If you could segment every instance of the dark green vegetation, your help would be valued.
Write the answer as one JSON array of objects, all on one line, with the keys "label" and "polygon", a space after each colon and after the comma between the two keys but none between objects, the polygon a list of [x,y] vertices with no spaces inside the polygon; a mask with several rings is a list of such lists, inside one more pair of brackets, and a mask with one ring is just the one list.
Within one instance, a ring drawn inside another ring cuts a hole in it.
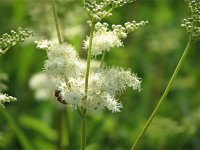
[{"label": "dark green vegetation", "polygon": [[[87,146],[88,150],[99,150],[103,149],[108,150],[124,150],[129,149],[139,133],[163,92],[187,43],[188,36],[184,29],[180,27],[182,19],[188,16],[189,10],[186,3],[182,0],[138,0],[138,1],[118,9],[114,10],[113,17],[106,19],[107,23],[120,24],[132,20],[148,20],[149,24],[145,27],[131,34],[125,41],[125,48],[121,48],[115,49],[106,54],[106,61],[108,65],[115,65],[130,68],[135,72],[143,79],[142,87],[143,89],[140,93],[130,90],[123,94],[120,98],[123,102],[124,107],[121,113],[113,114],[107,111],[95,116],[89,116],[88,123]],[[38,72],[42,71],[43,64],[46,57],[44,51],[36,50],[34,42],[32,41],[42,39],[38,36],[49,39],[56,38],[56,30],[54,24],[50,2],[46,0],[38,0],[34,2],[29,0],[0,0],[0,35],[10,31],[12,29],[16,29],[20,26],[34,31],[34,39],[29,40],[25,43],[12,47],[0,60],[0,70],[9,74],[9,79],[8,84],[9,89],[7,93],[18,98],[17,102],[8,104],[5,111],[0,111],[0,149],[6,150],[11,149],[49,149],[49,150],[62,147],[65,149],[74,150],[79,149],[80,131],[80,118],[78,114],[69,110],[65,111],[61,106],[55,104],[55,100],[40,101],[36,101],[34,97],[34,91],[30,89],[28,84],[32,75]],[[200,136],[200,97],[200,52],[198,43],[195,42],[175,82],[171,91],[162,105],[157,117],[153,121],[145,136],[140,142],[138,146],[138,150],[197,150],[200,146],[199,142]],[[83,38],[88,31],[86,20],[86,15],[81,7],[81,1],[67,0],[58,0],[57,6],[59,19],[65,40],[73,44],[79,51],[80,57],[85,58],[85,53],[81,50]]]}]

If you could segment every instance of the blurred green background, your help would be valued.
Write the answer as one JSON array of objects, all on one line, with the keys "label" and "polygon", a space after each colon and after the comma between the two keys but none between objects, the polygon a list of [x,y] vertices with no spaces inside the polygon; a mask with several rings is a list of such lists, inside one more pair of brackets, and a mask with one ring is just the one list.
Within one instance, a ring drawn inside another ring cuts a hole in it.
[{"label": "blurred green background", "polygon": [[[139,0],[135,2],[114,10],[113,16],[105,20],[111,24],[122,24],[126,22],[134,20],[138,21],[145,20],[149,21],[148,25],[130,34],[124,42],[124,47],[115,49],[106,54],[106,65],[119,66],[132,69],[143,80],[142,85],[142,90],[140,93],[129,89],[119,97],[123,104],[123,108],[121,113],[113,114],[107,110],[100,114],[88,116],[87,146],[87,150],[125,150],[130,149],[133,143],[162,94],[180,58],[187,43],[188,36],[185,30],[180,27],[181,20],[189,15],[189,9],[184,0]],[[34,37],[26,41],[11,48],[0,60],[0,71],[6,72],[9,76],[8,87],[7,94],[17,97],[18,101],[6,105],[6,110],[0,112],[0,150],[18,150],[25,149],[46,150],[63,149],[74,150],[79,149],[80,135],[80,118],[77,112],[73,112],[65,109],[53,100],[48,99],[41,101],[37,100],[34,96],[34,92],[29,86],[29,82],[32,75],[42,71],[44,62],[46,58],[45,52],[36,49],[36,45],[33,40],[48,39],[56,40],[56,32],[52,15],[51,5],[48,0],[0,0],[0,35],[20,26],[34,31]],[[199,43],[195,42],[193,45],[187,59],[184,64],[172,89],[152,123],[146,134],[140,142],[137,150],[200,150],[200,53]],[[81,0],[57,0],[56,4],[63,37],[75,46],[82,58],[86,56],[81,44],[88,32],[87,19],[87,15],[82,7]]]}]

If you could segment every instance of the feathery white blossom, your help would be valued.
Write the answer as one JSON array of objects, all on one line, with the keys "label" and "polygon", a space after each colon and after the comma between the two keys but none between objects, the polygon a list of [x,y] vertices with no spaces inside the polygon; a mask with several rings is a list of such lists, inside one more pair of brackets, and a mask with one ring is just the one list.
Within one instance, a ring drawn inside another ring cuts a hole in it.
[{"label": "feathery white blossom", "polygon": [[105,89],[109,94],[114,95],[117,93],[115,92],[122,92],[124,91],[126,87],[132,87],[135,91],[137,88],[140,92],[141,84],[141,80],[134,74],[129,70],[125,70],[122,68],[111,68],[109,69],[102,70],[101,69],[100,74],[102,74],[102,78],[104,85],[103,84],[103,89]]},{"label": "feathery white blossom", "polygon": [[[142,21],[138,23],[135,21],[131,21],[133,22],[127,22],[123,25],[125,26],[119,25],[112,25],[112,30],[108,30],[108,24],[106,23],[101,24],[100,22],[96,23],[95,26],[95,31],[92,44],[92,49],[91,54],[94,56],[102,54],[103,51],[110,51],[112,48],[117,47],[123,46],[122,38],[123,39],[125,39],[129,33],[136,30],[140,27],[146,26],[145,25],[149,22],[147,21]],[[84,42],[84,49],[86,49],[86,51],[89,47],[89,38],[88,36]],[[90,22],[89,23],[90,25]]]},{"label": "feathery white blossom", "polygon": [[11,96],[9,96],[6,94],[4,94],[0,93],[0,107],[4,107],[2,108],[6,107],[3,105],[8,102],[16,101],[16,98]]},{"label": "feathery white blossom", "polygon": [[84,89],[84,76],[83,76],[79,78],[71,78],[68,82],[70,85],[70,87],[66,86],[67,84],[64,80],[62,84],[57,88],[61,91],[62,98],[66,103],[68,105],[73,109],[77,109],[77,107],[81,107],[86,109],[88,112],[97,113],[102,111],[106,108],[107,108],[113,112],[120,112],[120,108],[122,108],[122,104],[118,102],[115,98],[116,93],[120,91],[120,93],[124,91],[126,87],[133,87],[131,88],[140,90],[140,84],[141,82],[139,78],[134,74],[129,71],[131,70],[124,70],[121,68],[106,68],[108,69],[96,71],[91,73],[89,77],[89,84],[87,96],[87,100],[83,100],[85,96]]},{"label": "feathery white blossom", "polygon": [[[78,56],[75,50],[71,45],[66,43],[64,44],[57,44],[49,42],[46,41],[46,40],[42,40],[44,41],[38,42],[38,47],[45,48],[46,48],[47,52],[48,60],[45,61],[45,65],[44,67],[47,74],[58,79],[68,79],[68,78],[81,75],[82,71],[86,68],[82,64],[78,57]],[[47,44],[45,43],[51,43],[50,46]],[[44,44],[41,43],[45,42],[44,43]]]},{"label": "feathery white blossom", "polygon": [[[113,48],[115,47],[119,47],[123,45],[122,41],[120,39],[116,33],[112,31],[109,31],[107,27],[108,25],[106,23],[102,24],[100,23],[98,23],[95,25],[96,31],[94,34],[92,46],[92,55],[95,56],[101,54],[102,54],[103,51],[109,51]],[[87,37],[86,41],[84,43],[84,49],[88,49],[89,45],[89,37]]]},{"label": "feathery white blossom", "polygon": [[[122,105],[116,98],[116,93],[122,93],[127,87],[131,87],[135,90],[136,89],[140,90],[141,80],[134,74],[129,70],[125,70],[119,67],[102,69],[90,69],[88,84],[88,90],[85,94],[85,78],[86,64],[81,61],[78,57],[76,52],[72,46],[68,44],[52,44],[46,52],[48,58],[45,63],[45,72],[56,80],[56,84],[55,95],[56,99],[63,104],[65,104],[74,110],[81,108],[86,109],[87,112],[98,113],[102,111],[107,108],[113,112],[120,112]],[[108,50],[113,47],[122,44],[120,40],[116,42],[117,41],[113,41],[113,36],[110,40],[106,39],[96,43],[97,47],[102,47],[100,48],[104,50]],[[100,24],[96,28],[100,27],[98,31],[104,34],[114,34],[118,32],[108,32],[105,23],[103,28]],[[103,51],[96,52],[93,48],[93,55],[98,53]],[[103,41],[105,45],[99,45]],[[117,33],[116,36],[117,39]],[[95,39],[94,42],[95,45]]]},{"label": "feathery white blossom", "polygon": [[34,42],[38,45],[36,47],[40,49],[46,50],[51,47],[53,43],[49,41],[46,39],[47,40],[36,41]]},{"label": "feathery white blossom", "polygon": [[118,101],[113,98],[115,97],[111,97],[108,93],[105,98],[106,102],[106,107],[113,112],[120,112],[121,107],[122,109],[122,104],[118,102],[116,102]]}]

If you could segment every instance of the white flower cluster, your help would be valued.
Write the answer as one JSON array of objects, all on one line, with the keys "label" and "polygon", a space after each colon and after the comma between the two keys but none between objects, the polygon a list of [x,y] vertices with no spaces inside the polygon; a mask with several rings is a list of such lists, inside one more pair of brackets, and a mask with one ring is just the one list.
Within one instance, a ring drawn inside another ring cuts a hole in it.
[{"label": "white flower cluster", "polygon": [[26,29],[22,29],[20,26],[16,31],[12,30],[9,32],[11,32],[10,34],[6,33],[1,36],[0,39],[0,55],[4,53],[11,47],[15,45],[20,42],[24,42],[25,39],[29,37],[33,36],[33,32]]},{"label": "white flower cluster", "polygon": [[[128,33],[129,33],[136,30],[140,27],[144,26],[149,22],[147,21],[142,21],[139,23],[138,23],[135,21],[131,22],[128,22],[124,24],[124,28],[122,25],[112,25],[112,29],[114,30],[108,30],[108,24],[106,23],[101,24],[100,22],[96,23],[95,26],[95,31],[92,46],[92,52],[91,52],[93,56],[99,55],[103,53],[103,51],[110,51],[112,48],[117,47],[123,46],[123,44],[122,39],[126,38]],[[87,37],[87,38],[84,42],[84,49],[86,49],[86,51],[89,47],[89,37]]]},{"label": "white flower cluster", "polygon": [[84,101],[85,94],[84,91],[84,76],[81,77],[83,78],[76,78],[78,79],[73,78],[69,79],[68,83],[70,84],[70,87],[67,87],[66,83],[62,82],[58,87],[59,91],[62,91],[62,99],[74,109],[77,109],[77,107],[81,107],[84,108],[89,111],[95,113],[100,112],[105,108],[107,108],[113,112],[119,112],[122,107],[121,103],[116,100],[115,96],[118,91],[120,93],[124,91],[126,87],[131,87],[134,89],[139,89],[140,91],[140,84],[141,82],[139,78],[128,70],[126,70],[126,71],[121,68],[112,68],[108,69],[108,68],[104,70],[100,70],[96,72],[91,72],[90,76],[89,77],[89,86],[87,96],[87,100]]},{"label": "white flower cluster", "polygon": [[45,69],[46,73],[50,75],[55,78],[60,79],[65,79],[65,80],[72,77],[77,77],[81,75],[85,69],[85,66],[83,66],[77,55],[75,50],[71,45],[67,44],[57,45],[59,44],[52,44],[52,46],[48,48],[47,53],[48,59],[45,63]]},{"label": "white flower cluster", "polygon": [[35,41],[36,45],[37,43],[37,48],[41,49],[46,50],[51,47],[53,43],[49,41],[46,39],[47,40]]},{"label": "white flower cluster", "polygon": [[122,107],[121,103],[117,101],[116,96],[117,92],[120,93],[124,91],[126,87],[130,87],[140,90],[140,86],[141,80],[134,74],[129,70],[125,70],[121,68],[92,69],[90,71],[87,95],[86,96],[85,89],[85,73],[86,69],[85,65],[78,57],[75,50],[71,45],[67,44],[57,45],[59,44],[54,44],[46,51],[47,53],[48,59],[45,63],[45,70],[47,74],[53,76],[57,81],[57,87],[55,92],[55,96],[57,100],[64,104],[65,104],[75,110],[78,108],[82,108],[87,110],[87,112],[97,113],[100,112],[106,108],[114,112],[119,112]]},{"label": "white flower cluster", "polygon": [[16,101],[16,98],[11,96],[9,96],[6,94],[4,94],[0,93],[0,107],[4,107],[2,108],[6,107],[3,105],[8,102]]},{"label": "white flower cluster", "polygon": [[99,4],[97,0],[88,0],[90,1],[85,3],[85,7],[89,15],[90,16],[94,19],[93,20],[97,21],[97,22],[103,19],[104,18],[112,15],[111,11],[105,9],[108,8],[110,5],[111,9],[110,10],[114,8],[120,7],[128,3],[130,3],[134,1],[135,0],[102,0]]},{"label": "white flower cluster", "polygon": [[[113,48],[122,46],[122,42],[116,33],[112,31],[108,31],[108,25],[107,23],[101,24],[102,23],[97,23],[95,26],[96,31],[94,35],[92,47],[92,55],[95,56],[101,54],[102,54],[103,51],[109,51]],[[89,45],[89,37],[87,37],[86,41],[84,43],[84,49],[88,49]]]},{"label": "white flower cluster", "polygon": [[3,83],[8,80],[8,77],[6,73],[0,72],[0,107],[3,107],[4,109],[5,105],[4,107],[4,103],[9,102],[16,101],[16,98],[12,97],[13,96],[9,96],[6,94],[1,93],[6,90],[7,90],[7,86]]},{"label": "white flower cluster", "polygon": [[188,3],[190,10],[191,8],[191,16],[188,18],[183,19],[182,22],[181,26],[187,30],[187,32],[191,34],[192,35],[192,39],[195,40],[200,40],[200,1],[198,0],[184,0]]}]

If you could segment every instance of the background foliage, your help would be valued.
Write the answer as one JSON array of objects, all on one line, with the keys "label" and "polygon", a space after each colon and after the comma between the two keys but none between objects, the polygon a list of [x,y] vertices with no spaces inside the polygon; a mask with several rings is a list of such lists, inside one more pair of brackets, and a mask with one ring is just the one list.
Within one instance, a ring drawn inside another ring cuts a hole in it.
[{"label": "background foliage", "polygon": [[[121,24],[128,21],[134,20],[138,21],[147,19],[150,23],[145,27],[131,34],[126,40],[124,48],[117,48],[109,52],[106,57],[106,62],[108,65],[119,66],[130,68],[140,76],[143,80],[142,86],[143,90],[139,93],[135,92],[130,89],[120,97],[123,104],[122,112],[117,114],[113,114],[107,111],[95,116],[89,116],[88,120],[87,149],[90,150],[99,149],[112,150],[110,149],[121,150],[130,149],[131,145],[139,133],[148,117],[154,108],[166,85],[187,43],[188,37],[186,31],[180,27],[181,19],[188,16],[189,10],[186,3],[182,0],[139,0],[131,4],[115,10],[113,16],[104,21],[115,24]],[[0,35],[18,27],[18,26],[25,27],[34,31],[34,37],[26,42],[11,48],[0,60],[0,70],[9,74],[9,80],[7,84],[9,88],[8,94],[17,97],[18,101],[7,105],[6,110],[0,111],[0,149],[4,150],[13,149],[17,150],[20,149],[65,149],[74,150],[79,149],[80,118],[77,113],[66,110],[54,100],[39,101],[34,98],[34,91],[29,88],[29,81],[32,75],[42,71],[44,61],[46,57],[44,52],[36,49],[33,41],[44,38],[56,40],[56,34],[52,15],[51,6],[47,0],[0,0]],[[172,89],[146,134],[139,144],[138,149],[143,150],[170,150],[174,149],[179,150],[196,150],[200,148],[200,104],[200,71],[199,67],[200,63],[200,54],[199,43],[194,43],[189,55]],[[79,50],[80,57],[85,58],[85,53],[82,49],[81,43],[88,32],[88,27],[86,23],[87,17],[85,13],[80,0],[57,0],[58,15],[59,17],[63,35],[66,41],[71,42]],[[59,137],[63,137],[61,141]]]}]

